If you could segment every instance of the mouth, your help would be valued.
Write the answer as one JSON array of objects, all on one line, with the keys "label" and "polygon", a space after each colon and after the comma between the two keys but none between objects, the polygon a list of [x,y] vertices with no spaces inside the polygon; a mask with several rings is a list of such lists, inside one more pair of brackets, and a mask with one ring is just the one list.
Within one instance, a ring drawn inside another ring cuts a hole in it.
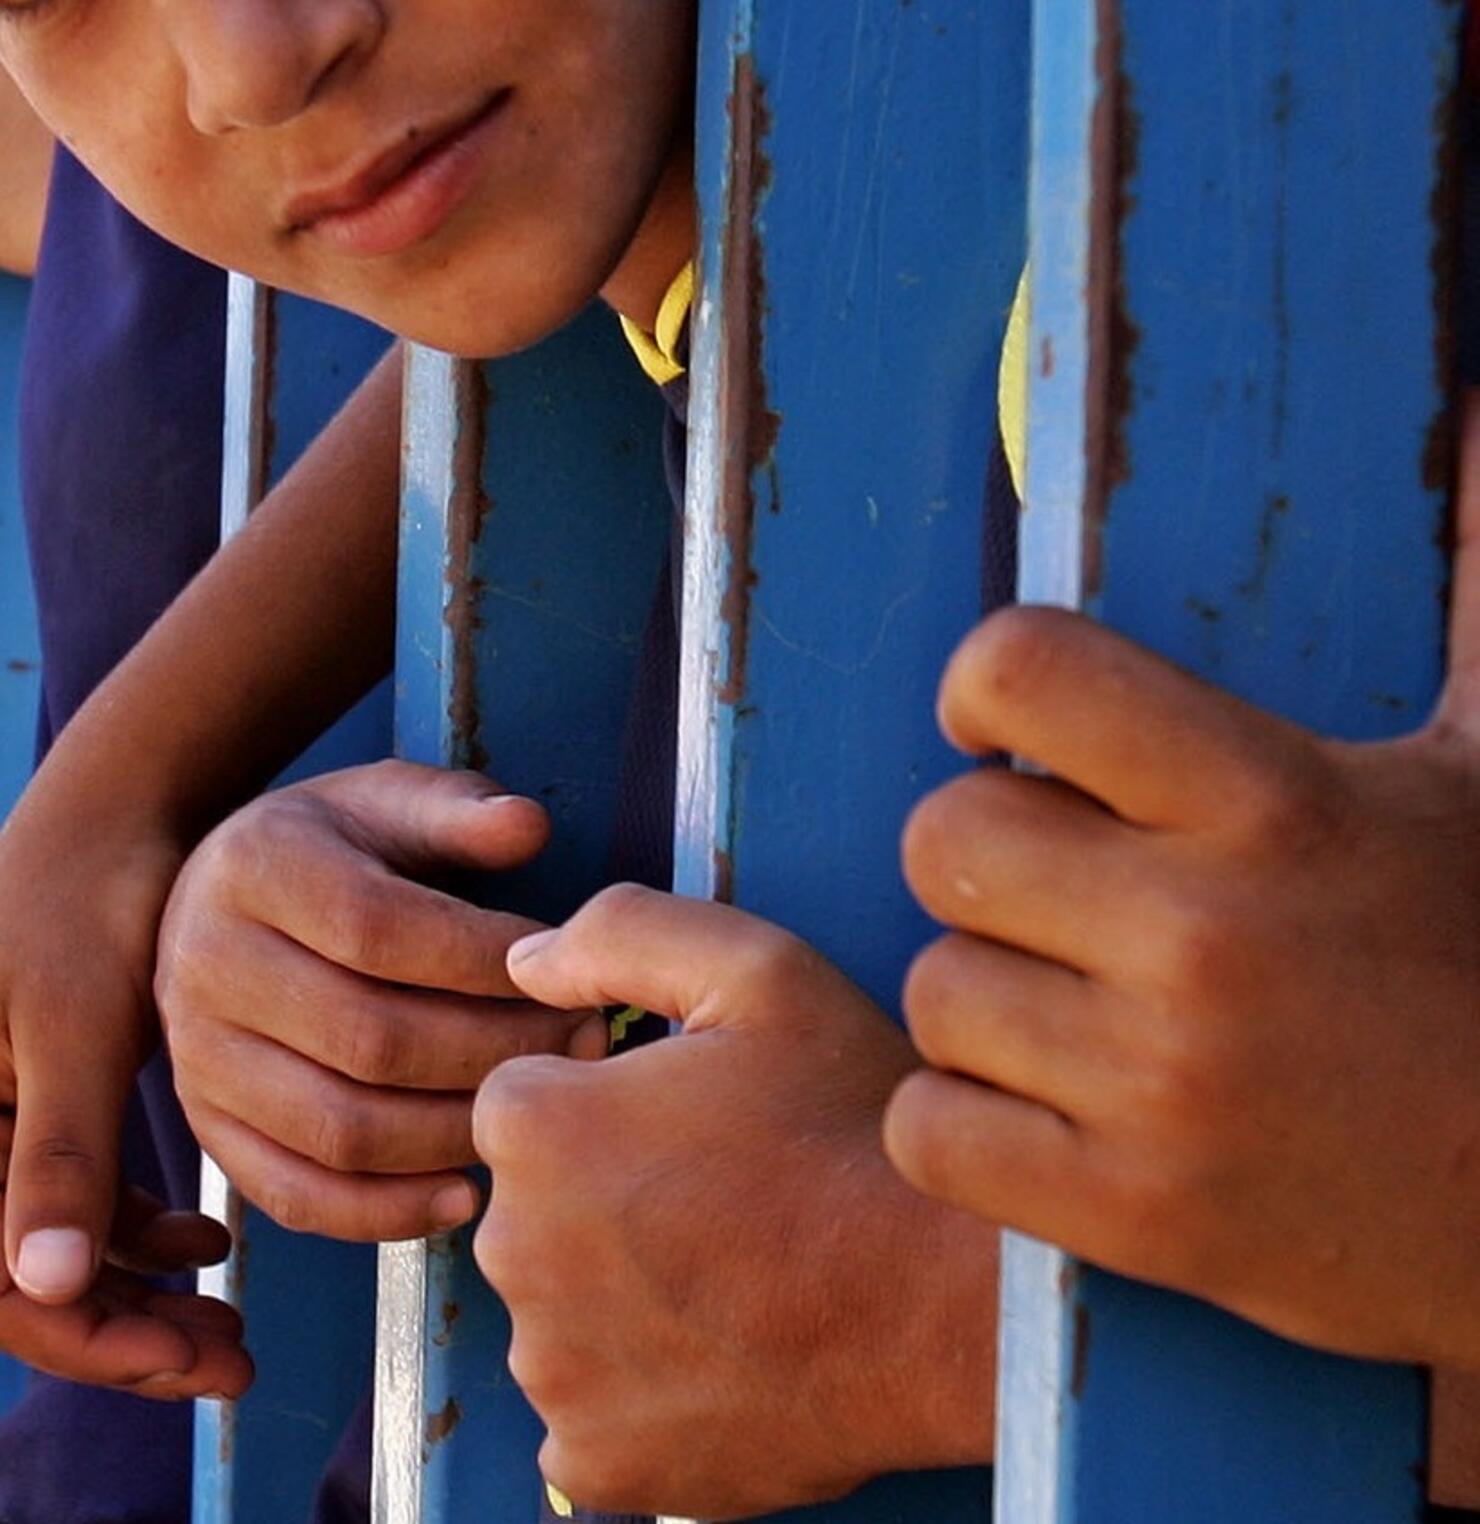
[{"label": "mouth", "polygon": [[290,200],[281,219],[287,233],[323,240],[343,252],[367,258],[396,254],[421,242],[440,229],[467,198],[477,182],[485,154],[512,97],[512,88],[499,91],[471,113],[428,129],[411,128],[400,141],[335,185],[302,193]]}]

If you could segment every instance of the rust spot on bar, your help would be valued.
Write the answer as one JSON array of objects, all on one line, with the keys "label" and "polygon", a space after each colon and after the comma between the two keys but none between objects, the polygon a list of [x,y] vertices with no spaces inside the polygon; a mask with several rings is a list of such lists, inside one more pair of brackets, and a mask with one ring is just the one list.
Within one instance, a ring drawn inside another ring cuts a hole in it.
[{"label": "rust spot on bar", "polygon": [[1094,596],[1101,583],[1103,530],[1112,489],[1130,478],[1131,464],[1125,428],[1134,403],[1131,361],[1141,337],[1130,315],[1121,262],[1121,233],[1135,202],[1130,190],[1138,167],[1140,122],[1132,103],[1132,84],[1123,71],[1118,0],[1096,0],[1098,96],[1091,126],[1092,197],[1088,289],[1089,352],[1086,406],[1086,479],[1083,534],[1084,596]]},{"label": "rust spot on bar", "polygon": [[446,569],[447,596],[443,617],[452,636],[452,671],[448,685],[448,710],[453,740],[449,765],[484,770],[489,759],[480,737],[477,654],[481,582],[473,572],[474,555],[492,506],[482,485],[489,391],[482,366],[469,366],[464,384],[459,386],[457,427],[453,466],[453,500],[448,506]]},{"label": "rust spot on bar", "polygon": [[446,1347],[451,1343],[454,1326],[460,1316],[460,1306],[456,1301],[448,1299],[443,1301],[441,1310],[442,1326],[432,1341],[439,1347]]},{"label": "rust spot on bar", "polygon": [[427,1416],[425,1435],[428,1447],[434,1448],[447,1440],[454,1433],[462,1418],[461,1409],[455,1398],[449,1397],[441,1410]]},{"label": "rust spot on bar", "polygon": [[37,670],[37,663],[33,661],[24,659],[12,659],[6,662],[6,667],[9,672],[19,674],[25,674]]},{"label": "rust spot on bar", "polygon": [[1088,1373],[1088,1364],[1091,1339],[1091,1324],[1089,1312],[1082,1302],[1076,1302],[1073,1315],[1073,1343],[1069,1393],[1075,1400],[1082,1396]]},{"label": "rust spot on bar", "polygon": [[734,896],[734,864],[730,853],[721,848],[715,847],[713,854],[713,886],[712,897],[722,903],[732,903]]},{"label": "rust spot on bar", "polygon": [[[1442,400],[1426,434],[1422,463],[1422,482],[1427,489],[1452,495],[1456,484],[1458,446],[1455,403],[1459,368],[1457,327],[1461,261],[1460,211],[1462,179],[1462,85],[1457,74],[1440,93],[1433,114],[1434,180],[1429,204],[1434,240],[1430,263],[1434,309],[1434,358],[1436,379]],[[1449,554],[1454,548],[1453,503],[1448,506],[1439,530],[1441,547]]]},{"label": "rust spot on bar", "polygon": [[1056,356],[1052,336],[1045,335],[1041,343],[1040,366],[1040,374],[1043,379],[1047,380],[1053,377],[1056,367]]},{"label": "rust spot on bar", "polygon": [[780,511],[780,491],[773,460],[781,420],[769,405],[764,374],[762,324],[767,304],[763,251],[755,221],[756,211],[772,180],[772,168],[763,148],[772,123],[763,90],[748,54],[736,59],[729,106],[732,127],[731,158],[724,233],[723,330],[720,395],[724,448],[720,531],[730,558],[720,611],[728,637],[728,662],[717,694],[722,703],[738,704],[745,694],[751,593],[755,578],[751,556],[757,471],[770,467],[772,511]]}]

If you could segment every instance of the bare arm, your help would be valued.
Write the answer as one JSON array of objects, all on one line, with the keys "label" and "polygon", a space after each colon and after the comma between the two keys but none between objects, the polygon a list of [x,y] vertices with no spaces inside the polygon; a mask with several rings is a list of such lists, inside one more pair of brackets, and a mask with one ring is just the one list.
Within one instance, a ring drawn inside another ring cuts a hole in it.
[{"label": "bare arm", "polygon": [[[125,1385],[116,1363],[103,1365],[71,1303],[93,1280],[113,1217],[122,1119],[133,1077],[157,1033],[151,990],[158,923],[177,871],[198,836],[270,778],[389,667],[392,647],[399,420],[399,353],[391,354],[239,536],[217,556],[68,725],[0,833],[0,1105],[16,1107],[4,1210],[5,1262],[26,1299],[0,1297],[0,1349],[71,1379]],[[134,1349],[141,1375],[163,1358]]]},{"label": "bare arm", "polygon": [[33,785],[33,792],[107,798],[112,812],[132,808],[189,842],[265,784],[390,668],[394,626],[395,530],[398,490],[401,355],[390,352],[308,453],[256,512],[244,531],[222,549],[67,726]]},{"label": "bare arm", "polygon": [[0,157],[0,270],[25,276],[34,273],[39,249],[53,149],[53,139],[4,70],[0,68],[0,144],[5,145]]}]

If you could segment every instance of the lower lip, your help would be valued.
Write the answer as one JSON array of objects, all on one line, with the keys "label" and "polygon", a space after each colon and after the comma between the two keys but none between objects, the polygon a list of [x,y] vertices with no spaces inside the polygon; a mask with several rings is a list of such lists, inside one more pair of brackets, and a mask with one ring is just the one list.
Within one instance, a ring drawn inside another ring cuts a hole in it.
[{"label": "lower lip", "polygon": [[346,253],[365,258],[394,255],[419,244],[437,232],[467,200],[478,181],[486,152],[506,111],[510,93],[502,92],[480,115],[419,160],[371,201],[355,208],[329,214],[314,221],[304,231]]}]

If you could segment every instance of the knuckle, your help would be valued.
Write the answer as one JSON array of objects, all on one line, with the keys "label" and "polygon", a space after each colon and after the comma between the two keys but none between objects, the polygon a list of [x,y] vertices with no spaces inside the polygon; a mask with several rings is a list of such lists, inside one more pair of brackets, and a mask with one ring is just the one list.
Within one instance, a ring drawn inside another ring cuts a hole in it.
[{"label": "knuckle", "polygon": [[311,1159],[338,1173],[351,1173],[371,1168],[375,1162],[374,1129],[371,1120],[365,1111],[354,1103],[335,1102],[319,1106],[312,1124],[309,1151]]},{"label": "knuckle", "polygon": [[351,884],[343,884],[322,909],[328,954],[335,961],[352,968],[374,966],[379,953],[392,937],[396,915],[396,908],[390,885],[362,874]]},{"label": "knuckle", "polygon": [[340,1070],[349,1077],[364,1084],[391,1086],[404,1085],[411,1076],[411,1044],[404,1026],[383,1010],[366,1005],[339,1026],[341,1045]]},{"label": "knuckle", "polygon": [[1176,900],[1167,913],[1163,930],[1161,959],[1172,1004],[1188,999],[1201,1000],[1218,995],[1236,975],[1243,960],[1244,945],[1237,919],[1223,908],[1189,895]]},{"label": "knuckle", "polygon": [[1244,771],[1231,802],[1240,837],[1258,853],[1276,853],[1285,859],[1309,857],[1330,843],[1339,834],[1343,802],[1343,782],[1341,772],[1320,748],[1303,743],[1296,754],[1252,763]]},{"label": "knuckle", "polygon": [[508,1359],[510,1372],[516,1383],[542,1415],[555,1408],[569,1391],[571,1383],[564,1373],[564,1362],[549,1339],[535,1336],[516,1327],[510,1345]]},{"label": "knuckle", "polygon": [[312,1205],[307,1196],[294,1185],[281,1181],[264,1182],[254,1188],[241,1181],[237,1181],[239,1188],[269,1218],[286,1231],[300,1233],[312,1231],[317,1224]]},{"label": "knuckle", "polygon": [[572,927],[598,941],[615,932],[644,910],[654,899],[656,892],[636,883],[623,882],[608,886],[596,894],[577,914],[571,923]]},{"label": "knuckle", "polygon": [[482,1275],[508,1304],[518,1301],[519,1281],[518,1271],[523,1259],[518,1252],[507,1213],[494,1202],[486,1211],[474,1237],[474,1256]]},{"label": "knuckle", "polygon": [[47,1133],[30,1140],[12,1164],[36,1173],[45,1174],[69,1173],[95,1170],[100,1162],[95,1153],[80,1142],[75,1136],[61,1133]]},{"label": "knuckle", "polygon": [[548,1478],[578,1505],[588,1510],[606,1514],[643,1512],[652,1501],[642,1459],[628,1447],[589,1437],[583,1444],[552,1444],[549,1460],[542,1460]]},{"label": "knuckle", "polygon": [[474,1110],[474,1140],[480,1156],[492,1166],[509,1168],[536,1143],[545,1144],[562,1128],[566,1108],[561,1104],[560,1079],[564,1072],[564,1060],[550,1056],[538,1055],[509,1059],[486,1078],[480,1088]]},{"label": "knuckle", "polygon": [[1052,679],[1064,660],[1065,644],[1071,627],[1063,614],[1045,608],[1015,607],[998,612],[978,626],[962,648],[962,656],[974,695],[980,700],[1014,705],[1039,693],[1045,683]]}]

